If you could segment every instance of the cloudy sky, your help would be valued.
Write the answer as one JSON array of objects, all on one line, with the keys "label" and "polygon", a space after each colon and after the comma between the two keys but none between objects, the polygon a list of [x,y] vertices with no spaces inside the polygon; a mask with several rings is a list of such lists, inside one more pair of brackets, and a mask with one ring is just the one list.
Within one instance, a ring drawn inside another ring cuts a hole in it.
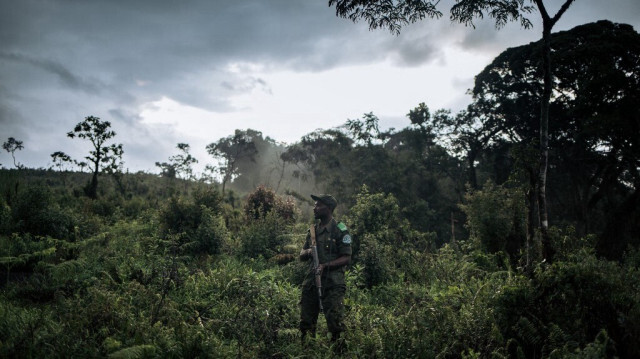
[{"label": "cloudy sky", "polygon": [[[201,167],[214,161],[206,154],[205,146],[240,129],[252,128],[278,141],[292,144],[314,129],[335,127],[371,111],[379,117],[383,128],[402,128],[410,124],[404,114],[423,101],[433,110],[443,107],[457,112],[471,102],[465,91],[472,86],[473,77],[504,49],[538,40],[542,36],[537,14],[531,14],[535,29],[523,30],[515,23],[497,32],[490,20],[477,22],[475,29],[449,23],[447,7],[453,0],[441,0],[443,18],[407,26],[398,37],[383,30],[369,31],[367,25],[338,18],[323,0],[0,0],[0,141],[13,137],[24,142],[24,149],[15,153],[18,161],[30,168],[51,166],[50,153],[61,150],[79,160],[89,152],[89,144],[65,135],[90,114],[111,122],[117,134],[115,141],[124,145],[125,169],[159,172],[154,163],[177,153],[176,143],[189,143]],[[604,19],[633,25],[637,31],[640,27],[640,0],[577,0],[553,30],[567,30],[577,25]],[[0,162],[4,167],[13,167],[11,156],[2,150]],[[552,5],[560,0],[547,0]]]}]

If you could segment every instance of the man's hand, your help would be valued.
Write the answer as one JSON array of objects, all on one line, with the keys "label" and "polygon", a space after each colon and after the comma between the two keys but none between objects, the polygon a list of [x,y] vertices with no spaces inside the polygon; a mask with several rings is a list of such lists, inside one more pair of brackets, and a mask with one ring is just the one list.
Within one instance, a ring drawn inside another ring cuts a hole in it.
[{"label": "man's hand", "polygon": [[343,255],[332,261],[326,263],[320,264],[319,265],[317,269],[317,273],[322,274],[324,268],[336,268],[344,266],[349,264],[351,256],[347,255]]}]

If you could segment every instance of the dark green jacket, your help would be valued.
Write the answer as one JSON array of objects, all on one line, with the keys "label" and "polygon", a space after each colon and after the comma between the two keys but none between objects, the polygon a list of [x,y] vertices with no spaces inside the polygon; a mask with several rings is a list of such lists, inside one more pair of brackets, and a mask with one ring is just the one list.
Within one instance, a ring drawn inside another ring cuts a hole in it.
[{"label": "dark green jacket", "polygon": [[[351,256],[352,252],[351,244],[352,240],[347,228],[344,224],[336,222],[333,218],[327,226],[320,229],[318,224],[315,224],[316,240],[318,251],[319,263],[327,263],[343,255],[347,255]],[[337,268],[325,269],[323,272],[322,281],[323,287],[329,288],[335,285],[345,285],[344,278],[345,266]],[[309,269],[302,286],[315,285],[315,282],[312,256],[309,260]],[[311,238],[310,231],[308,231],[303,249],[307,249],[311,247]]]}]

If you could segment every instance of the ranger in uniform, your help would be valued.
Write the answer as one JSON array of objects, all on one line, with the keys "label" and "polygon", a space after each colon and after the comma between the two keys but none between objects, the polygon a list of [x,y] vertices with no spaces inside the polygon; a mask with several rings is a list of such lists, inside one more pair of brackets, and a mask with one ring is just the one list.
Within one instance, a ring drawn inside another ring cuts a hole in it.
[{"label": "ranger in uniform", "polygon": [[[341,222],[337,222],[333,217],[333,212],[337,205],[337,201],[333,196],[326,194],[310,196],[315,201],[314,210],[314,218],[320,221],[315,223],[313,228],[317,248],[319,263],[317,270],[321,275],[322,304],[328,329],[332,334],[332,341],[336,341],[344,330],[344,325],[343,321],[344,311],[343,301],[346,290],[344,275],[346,266],[349,264],[352,252],[351,243],[352,239],[348,232],[347,227]],[[320,308],[317,288],[315,282],[315,275],[312,252],[312,228],[307,233],[306,241],[300,253],[300,260],[310,262],[310,268],[303,282],[300,305],[301,309],[300,329],[303,341],[308,333],[315,337],[316,326]]]}]

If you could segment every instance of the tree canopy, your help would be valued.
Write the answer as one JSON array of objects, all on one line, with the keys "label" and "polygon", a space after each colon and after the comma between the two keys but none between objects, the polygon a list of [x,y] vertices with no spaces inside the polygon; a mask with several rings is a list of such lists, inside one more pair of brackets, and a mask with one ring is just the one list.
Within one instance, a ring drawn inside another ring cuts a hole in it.
[{"label": "tree canopy", "polygon": [[17,140],[13,137],[9,137],[8,140],[3,143],[3,149],[11,154],[15,168],[20,168],[23,166],[16,162],[15,153],[16,151],[21,150],[24,148],[23,141],[19,140]]},{"label": "tree canopy", "polygon": [[108,121],[103,121],[99,118],[94,116],[87,116],[84,121],[78,123],[73,130],[67,133],[68,137],[72,138],[76,137],[90,141],[93,149],[89,151],[89,155],[85,157],[93,166],[93,175],[91,181],[86,188],[86,194],[91,198],[97,198],[98,178],[99,173],[104,172],[112,172],[119,171],[121,166],[121,160],[123,152],[123,148],[122,144],[112,144],[107,146],[106,143],[116,135],[115,131],[111,130],[111,123]]},{"label": "tree canopy", "polygon": [[[526,16],[535,10],[539,12],[543,25],[543,46],[540,54],[542,59],[543,85],[543,95],[540,99],[539,145],[539,159],[536,183],[540,229],[542,234],[543,254],[548,260],[552,259],[553,253],[549,240],[546,189],[548,162],[549,105],[552,89],[552,75],[550,39],[551,32],[554,26],[575,0],[565,0],[553,16],[548,13],[543,0],[457,0],[450,10],[450,21],[460,22],[468,26],[474,26],[473,21],[486,15],[494,19],[496,27],[500,28],[510,21],[519,21],[524,28],[531,28],[531,22]],[[419,0],[415,1],[405,0],[375,0],[371,1],[351,0],[329,0],[329,6],[335,5],[337,16],[347,18],[355,22],[364,18],[369,24],[370,29],[385,28],[398,35],[402,26],[428,18],[437,18],[443,15],[437,8],[441,1]]]},{"label": "tree canopy", "polygon": [[226,184],[232,180],[235,176],[239,174],[239,162],[245,159],[255,162],[255,158],[258,153],[251,134],[240,130],[236,130],[234,135],[222,138],[215,142],[209,144],[206,148],[208,153],[215,159],[219,159],[221,163],[217,169],[222,176],[222,192],[224,193]]},{"label": "tree canopy", "polygon": [[[579,233],[588,233],[594,230],[603,231],[603,224],[592,220],[594,211],[602,210],[602,200],[615,193],[622,198],[635,198],[640,183],[637,170],[640,159],[638,141],[640,111],[635,104],[640,96],[640,36],[631,26],[601,21],[554,34],[551,39],[554,63],[556,67],[554,93],[550,103],[550,111],[555,120],[550,126],[549,147],[551,152],[550,164],[557,169],[550,178],[559,194],[564,187],[572,194],[563,199],[563,205],[554,205],[552,211],[560,218],[574,218],[578,223]],[[541,61],[536,55],[544,45],[540,41],[505,50],[477,76],[472,93],[474,101],[470,108],[482,109],[482,123],[488,131],[500,134],[500,138],[513,146],[512,154],[520,157],[519,163],[526,167],[531,181],[535,181],[535,173],[522,149],[536,141],[539,118],[535,113],[543,91]],[[616,221],[632,221],[636,215],[634,210],[616,216]],[[620,237],[614,242],[625,243]],[[606,236],[613,241],[613,233]],[[619,255],[622,248],[615,250]]]}]

